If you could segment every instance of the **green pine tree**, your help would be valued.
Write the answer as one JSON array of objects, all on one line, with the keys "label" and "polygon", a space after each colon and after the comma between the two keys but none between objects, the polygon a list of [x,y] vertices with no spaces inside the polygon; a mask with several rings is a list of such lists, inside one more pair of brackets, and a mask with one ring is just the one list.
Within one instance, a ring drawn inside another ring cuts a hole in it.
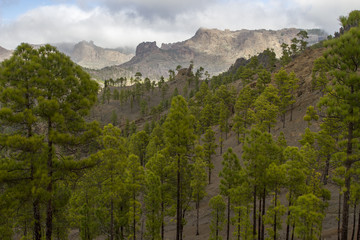
[{"label": "green pine tree", "polygon": [[219,235],[222,230],[225,222],[226,222],[225,215],[226,204],[222,196],[221,195],[217,195],[210,199],[210,203],[209,203],[211,210],[212,208],[211,216],[210,231],[210,238],[208,239],[215,240],[220,240],[223,238]]}]

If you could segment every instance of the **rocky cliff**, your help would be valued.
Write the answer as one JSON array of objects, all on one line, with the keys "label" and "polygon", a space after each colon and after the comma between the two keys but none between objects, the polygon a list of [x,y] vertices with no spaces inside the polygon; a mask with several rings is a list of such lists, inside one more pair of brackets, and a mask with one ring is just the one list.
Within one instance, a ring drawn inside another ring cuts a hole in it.
[{"label": "rocky cliff", "polygon": [[[175,43],[163,44],[159,48],[155,42],[146,42],[139,44],[136,50],[136,55],[130,61],[115,67],[107,68],[99,71],[94,75],[98,78],[115,78],[126,75],[130,76],[137,72],[141,72],[145,76],[158,80],[160,76],[168,76],[168,69],[174,69],[179,65],[188,66],[192,60],[195,68],[202,66],[212,75],[220,73],[227,70],[238,58],[246,58],[258,54],[268,48],[274,50],[278,57],[281,55],[281,43],[290,43],[292,38],[294,38],[300,30],[292,28],[275,31],[269,30],[240,30],[236,31],[200,28],[193,37],[185,41]],[[309,31],[309,45],[324,39],[326,35],[323,31]]]}]

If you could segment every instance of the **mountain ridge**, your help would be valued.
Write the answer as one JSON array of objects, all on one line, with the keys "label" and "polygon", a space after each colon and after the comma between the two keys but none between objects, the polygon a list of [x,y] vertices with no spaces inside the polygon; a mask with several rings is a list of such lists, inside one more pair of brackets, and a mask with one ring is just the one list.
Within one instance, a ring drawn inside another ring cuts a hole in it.
[{"label": "mountain ridge", "polygon": [[[186,66],[193,62],[195,68],[202,67],[210,73],[210,75],[215,75],[225,71],[239,58],[246,58],[260,53],[268,48],[273,49],[277,56],[281,56],[282,51],[281,46],[282,43],[290,44],[292,40],[301,29],[291,28],[287,28],[279,30],[267,30],[263,29],[257,30],[248,30],[244,29],[235,31],[214,29],[200,28],[194,36],[184,41],[172,43],[164,43],[159,47],[153,42],[146,42],[140,43],[137,47],[135,56],[129,61],[120,65],[105,68],[98,71],[89,71],[96,78],[101,79],[118,78],[124,75],[128,77],[133,76],[137,72],[141,72],[143,76],[146,76],[152,79],[158,79],[162,76],[167,76],[169,69],[174,69],[179,65]],[[309,45],[319,42],[327,37],[325,32],[319,30],[309,34]]]}]

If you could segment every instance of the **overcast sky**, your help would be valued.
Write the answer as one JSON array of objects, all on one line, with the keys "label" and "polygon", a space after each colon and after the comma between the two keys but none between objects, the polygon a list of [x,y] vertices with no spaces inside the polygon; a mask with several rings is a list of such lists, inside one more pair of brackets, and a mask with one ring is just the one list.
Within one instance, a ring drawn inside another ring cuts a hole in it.
[{"label": "overcast sky", "polygon": [[13,50],[20,42],[27,42],[37,44],[44,43],[77,42],[84,40],[93,40],[96,45],[110,48],[115,47],[134,46],[144,41],[157,41],[157,44],[180,41],[191,38],[199,27],[236,30],[245,29],[277,29],[293,27],[302,28],[321,28],[331,34],[339,29],[338,17],[356,9],[360,9],[360,0],[0,0],[0,46]]}]

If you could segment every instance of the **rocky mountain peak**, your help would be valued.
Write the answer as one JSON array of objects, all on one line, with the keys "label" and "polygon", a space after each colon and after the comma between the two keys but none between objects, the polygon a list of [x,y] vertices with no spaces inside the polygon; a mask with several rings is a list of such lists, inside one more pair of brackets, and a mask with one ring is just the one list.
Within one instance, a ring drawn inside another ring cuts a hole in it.
[{"label": "rocky mountain peak", "polygon": [[139,44],[136,49],[136,56],[142,56],[148,53],[155,52],[153,51],[159,50],[159,49],[156,44],[156,41],[152,42],[144,42]]}]

